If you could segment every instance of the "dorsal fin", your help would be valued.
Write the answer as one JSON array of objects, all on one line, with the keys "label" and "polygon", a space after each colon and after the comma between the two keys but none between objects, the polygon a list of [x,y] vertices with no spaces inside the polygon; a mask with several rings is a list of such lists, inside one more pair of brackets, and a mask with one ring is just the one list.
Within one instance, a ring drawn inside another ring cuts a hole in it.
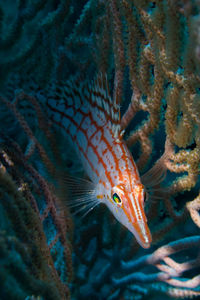
[{"label": "dorsal fin", "polygon": [[120,136],[121,129],[120,124],[120,106],[113,100],[111,98],[109,91],[109,87],[107,77],[106,75],[99,74],[96,78],[89,86],[90,96],[89,101],[91,106],[95,108],[96,108],[97,114],[101,116],[101,118],[107,122],[112,129],[113,132],[116,137]]},{"label": "dorsal fin", "polygon": [[112,101],[109,91],[107,77],[101,74],[100,74],[91,82],[80,80],[80,78],[71,78],[66,82],[62,82],[55,85],[51,87],[48,97],[48,107],[51,109],[56,108],[60,110],[67,110],[68,108],[73,106],[73,110],[74,116],[79,109],[87,113],[89,111],[96,116],[97,120],[102,126],[106,125],[110,127],[117,138],[119,138],[121,133],[120,120],[120,109],[118,104],[114,101]]}]

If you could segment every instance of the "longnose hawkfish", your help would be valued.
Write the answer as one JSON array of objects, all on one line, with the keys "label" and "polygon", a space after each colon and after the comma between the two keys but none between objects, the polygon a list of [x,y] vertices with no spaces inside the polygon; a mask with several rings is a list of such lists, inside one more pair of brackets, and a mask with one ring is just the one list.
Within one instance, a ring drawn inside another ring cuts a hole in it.
[{"label": "longnose hawkfish", "polygon": [[79,198],[79,204],[86,206],[91,210],[100,203],[105,203],[117,220],[126,227],[133,233],[140,245],[144,248],[149,248],[152,240],[144,210],[145,195],[146,193],[145,188],[141,182],[138,170],[132,156],[123,139],[123,133],[120,127],[120,109],[115,100],[112,101],[109,91],[107,80],[100,75],[96,80],[89,84],[84,84],[80,81],[76,80],[69,80],[61,87],[57,87],[48,98],[47,107],[50,113],[50,119],[66,132],[72,143],[80,159],[84,169],[91,182],[89,186],[90,189],[85,188],[86,194]]}]

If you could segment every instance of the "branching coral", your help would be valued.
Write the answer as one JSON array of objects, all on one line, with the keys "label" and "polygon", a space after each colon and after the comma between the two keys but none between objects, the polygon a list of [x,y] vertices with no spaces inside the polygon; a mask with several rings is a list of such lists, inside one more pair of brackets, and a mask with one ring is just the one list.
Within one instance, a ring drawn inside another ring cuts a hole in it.
[{"label": "branching coral", "polygon": [[[97,43],[98,56],[96,61],[97,69],[108,74],[108,78],[112,78],[114,72],[113,95],[119,101],[128,102],[127,98],[131,99],[129,106],[122,118],[121,125],[125,130],[128,126],[127,144],[135,153],[140,147],[140,154],[138,158],[137,165],[143,172],[154,164],[153,168],[143,176],[143,182],[151,187],[153,201],[149,200],[149,219],[152,223],[153,239],[154,243],[165,240],[167,234],[179,227],[182,222],[189,222],[188,211],[196,225],[199,226],[199,198],[198,194],[199,184],[199,167],[200,163],[199,124],[199,87],[200,79],[198,74],[199,66],[198,57],[191,48],[191,43],[198,53],[198,28],[197,21],[199,17],[198,3],[188,4],[184,2],[160,1],[124,1],[99,2],[95,7],[95,13],[101,3],[101,14],[104,10],[104,18],[100,17],[101,21],[101,29],[94,27],[96,40],[101,41]],[[199,294],[195,291],[175,290],[169,290],[174,296],[185,297]],[[92,13],[95,4],[87,2],[87,14]],[[81,21],[85,19],[83,15],[78,24],[80,30],[76,33],[77,38],[81,32]],[[159,180],[166,171],[166,179],[160,184]],[[160,155],[159,150],[164,152],[162,156],[156,163],[155,158]],[[107,46],[113,52],[111,61]],[[125,81],[128,73],[130,81],[128,85]],[[173,284],[174,280],[169,280],[167,284]],[[104,52],[102,45],[107,45]],[[180,196],[185,191],[190,193]],[[131,130],[136,123],[137,127]],[[198,280],[195,287],[199,285]],[[72,42],[76,43],[76,38]],[[160,138],[160,143],[156,140]],[[192,197],[196,197],[192,202]],[[186,282],[185,287],[189,287]]]},{"label": "branching coral", "polygon": [[[48,157],[48,153],[39,142],[23,116],[16,107],[20,101],[26,99],[36,107],[36,115],[41,118],[38,127],[42,130],[46,129],[45,134],[50,140],[54,137],[46,125],[39,106],[36,100],[32,97],[24,94],[21,94],[16,97],[15,103],[11,103],[4,98],[1,98],[1,104],[5,104],[13,113],[22,127],[22,131],[20,135],[20,139],[24,138],[27,144],[24,152],[18,144],[7,136],[1,135],[1,199],[1,206],[3,209],[3,216],[8,218],[12,225],[10,240],[14,241],[14,246],[16,252],[20,259],[14,268],[14,261],[9,262],[9,269],[10,285],[13,280],[23,287],[14,290],[6,288],[2,290],[1,297],[17,298],[24,297],[28,292],[49,299],[68,299],[70,294],[68,284],[72,277],[71,245],[69,240],[71,231],[71,222],[70,217],[66,210],[61,206],[59,198],[55,194],[51,185],[44,178],[48,174],[52,176],[55,175],[55,168]],[[32,164],[38,155],[42,163],[38,171]],[[8,243],[7,238],[4,238],[2,247]],[[45,173],[45,166],[48,173]],[[8,257],[8,261],[10,255],[8,251]],[[3,253],[6,256],[5,250]]]},{"label": "branching coral", "polygon": [[[59,92],[60,81],[68,79],[71,74],[78,74],[81,81],[87,74],[87,79],[94,77],[96,73],[107,74],[112,96],[121,104],[122,112],[121,126],[125,131],[125,139],[135,158],[149,195],[146,206],[149,222],[153,237],[153,245],[149,252],[140,249],[132,237],[116,223],[109,214],[102,209],[98,210],[80,223],[78,219],[73,243],[74,259],[74,280],[71,290],[73,299],[95,299],[143,299],[164,294],[172,298],[187,298],[199,295],[199,254],[200,200],[199,187],[200,139],[199,14],[199,1],[177,1],[165,0],[161,1],[135,0],[85,1],[81,4],[77,1],[18,1],[18,6],[0,5],[0,29],[2,33],[0,44],[1,88],[1,103],[2,107],[1,120],[1,191],[3,211],[7,213],[13,228],[8,237],[2,232],[2,260],[10,258],[10,242],[22,260],[17,263],[27,267],[22,279],[34,269],[32,278],[33,285],[28,287],[29,294],[40,295],[48,298],[52,291],[52,298],[69,297],[68,282],[72,276],[70,235],[72,231],[70,216],[56,195],[58,182],[62,184],[68,157],[61,133],[56,130],[56,136],[45,113],[44,104],[53,86]],[[13,282],[15,275],[11,270],[13,263],[11,259],[8,275]],[[27,291],[27,284],[24,280],[20,293]],[[44,289],[40,289],[41,283],[45,283]],[[12,16],[14,22],[8,22]],[[6,223],[2,227],[11,227]]]}]

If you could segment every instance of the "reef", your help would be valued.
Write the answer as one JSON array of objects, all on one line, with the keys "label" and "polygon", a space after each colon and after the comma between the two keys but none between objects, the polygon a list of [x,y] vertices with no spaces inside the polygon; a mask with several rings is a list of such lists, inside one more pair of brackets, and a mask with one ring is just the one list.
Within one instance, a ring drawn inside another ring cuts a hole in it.
[{"label": "reef", "polygon": [[[136,0],[90,0],[86,1],[54,0],[10,0],[0,4],[0,204],[0,299],[93,299],[106,300],[198,298],[200,294],[200,214],[200,171],[200,13],[198,0],[164,0],[160,1]],[[60,95],[60,87],[71,78],[92,80],[99,74],[106,74],[111,95],[121,106],[121,126],[125,131],[124,138],[136,161],[143,182],[149,195],[145,205],[153,240],[151,248],[147,250],[141,249],[134,237],[113,218],[106,208],[99,206],[83,219],[73,216],[66,204],[72,198],[65,182],[69,174],[84,175],[78,161],[62,132],[51,123],[46,113],[45,102],[51,90]]]}]

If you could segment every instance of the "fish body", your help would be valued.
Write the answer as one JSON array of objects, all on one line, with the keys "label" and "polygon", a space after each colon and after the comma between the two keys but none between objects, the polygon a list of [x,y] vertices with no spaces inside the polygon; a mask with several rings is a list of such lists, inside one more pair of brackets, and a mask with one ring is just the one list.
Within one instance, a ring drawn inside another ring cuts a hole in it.
[{"label": "fish body", "polygon": [[91,84],[84,85],[80,82],[74,81],[69,81],[62,87],[55,89],[53,93],[48,97],[47,105],[52,121],[65,131],[68,137],[71,141],[81,161],[85,171],[95,186],[94,196],[98,202],[106,204],[118,221],[128,228],[134,235],[142,247],[149,248],[151,241],[151,236],[144,210],[145,189],[141,182],[137,167],[130,152],[125,143],[122,137],[123,134],[120,127],[120,115],[119,106],[111,98],[109,94],[106,80],[101,76]]}]

